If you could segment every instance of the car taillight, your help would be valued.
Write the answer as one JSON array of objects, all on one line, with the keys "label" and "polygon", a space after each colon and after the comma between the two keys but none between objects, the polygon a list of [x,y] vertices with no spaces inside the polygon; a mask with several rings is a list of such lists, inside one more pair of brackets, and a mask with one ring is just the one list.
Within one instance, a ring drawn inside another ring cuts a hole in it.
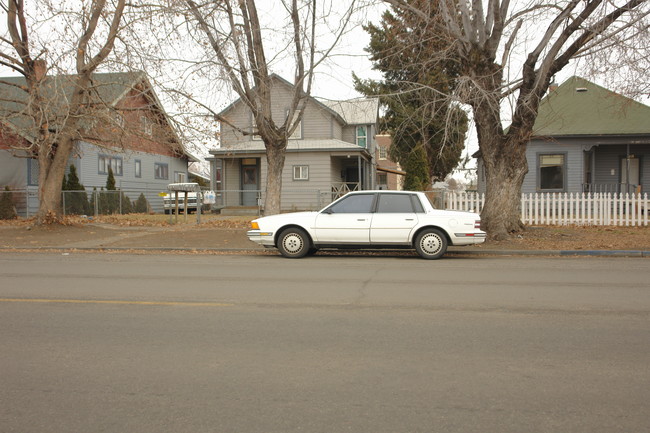
[{"label": "car taillight", "polygon": [[480,231],[481,227],[481,220],[476,220],[474,225],[475,229],[479,229]]}]

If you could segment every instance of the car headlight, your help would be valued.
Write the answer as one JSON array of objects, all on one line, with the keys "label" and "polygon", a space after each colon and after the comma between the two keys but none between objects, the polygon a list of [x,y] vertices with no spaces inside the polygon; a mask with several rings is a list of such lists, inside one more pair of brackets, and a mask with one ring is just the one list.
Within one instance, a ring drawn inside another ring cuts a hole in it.
[{"label": "car headlight", "polygon": [[259,225],[257,221],[252,221],[251,224],[251,229],[256,230],[260,230]]}]

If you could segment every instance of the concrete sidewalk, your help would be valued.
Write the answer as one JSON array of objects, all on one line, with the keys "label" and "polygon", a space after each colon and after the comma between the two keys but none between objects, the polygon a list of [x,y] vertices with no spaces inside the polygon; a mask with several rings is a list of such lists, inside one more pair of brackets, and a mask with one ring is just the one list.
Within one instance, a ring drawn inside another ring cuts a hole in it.
[{"label": "concrete sidewalk", "polygon": [[[278,254],[276,249],[266,249],[248,240],[246,236],[246,228],[207,227],[187,224],[170,226],[139,226],[129,227],[100,223],[90,223],[77,226],[34,227],[0,226],[0,251],[43,250],[67,251],[72,250],[100,252],[105,251],[123,251],[168,252]],[[462,247],[449,247],[448,254],[454,255],[485,256],[597,256],[620,257],[650,257],[650,251],[628,250],[532,250],[500,248],[492,248],[488,245]]]}]

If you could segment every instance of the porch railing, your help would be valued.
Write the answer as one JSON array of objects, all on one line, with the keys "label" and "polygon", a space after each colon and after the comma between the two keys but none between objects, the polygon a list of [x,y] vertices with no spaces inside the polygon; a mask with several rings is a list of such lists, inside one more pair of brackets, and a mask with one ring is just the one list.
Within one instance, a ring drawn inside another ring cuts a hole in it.
[{"label": "porch railing", "polygon": [[642,193],[642,186],[640,185],[621,183],[586,183],[582,185],[582,192],[587,193],[630,193],[628,194]]}]

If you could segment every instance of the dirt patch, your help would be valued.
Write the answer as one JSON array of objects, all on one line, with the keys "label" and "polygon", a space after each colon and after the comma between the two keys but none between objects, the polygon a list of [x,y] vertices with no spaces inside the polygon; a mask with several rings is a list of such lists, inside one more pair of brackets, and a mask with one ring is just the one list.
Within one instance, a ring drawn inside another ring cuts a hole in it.
[{"label": "dirt patch", "polygon": [[[178,224],[169,224],[170,216],[160,215],[104,216],[96,219],[79,217],[66,218],[63,225],[35,226],[33,220],[20,220],[0,221],[0,246],[7,248],[53,247],[60,248],[188,248],[257,249],[262,248],[247,240],[246,233],[251,217],[226,217],[215,215],[202,215],[201,224],[196,224],[196,217],[190,214],[186,221],[181,214]],[[650,227],[588,226],[534,226],[504,241],[490,241],[470,248],[490,250],[634,250],[650,251]]]},{"label": "dirt patch", "polygon": [[524,231],[513,236],[509,239],[501,241],[488,241],[476,248],[493,249],[534,250],[639,250],[650,251],[650,227],[589,226],[530,226]]}]

